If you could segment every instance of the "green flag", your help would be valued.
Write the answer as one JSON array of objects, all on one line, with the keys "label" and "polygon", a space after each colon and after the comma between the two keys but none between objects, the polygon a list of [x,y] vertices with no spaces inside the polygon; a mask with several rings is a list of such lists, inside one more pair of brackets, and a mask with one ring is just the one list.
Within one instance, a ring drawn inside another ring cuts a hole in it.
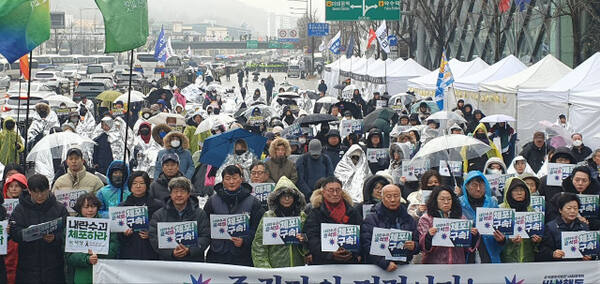
[{"label": "green flag", "polygon": [[147,0],[95,0],[98,7],[103,15],[105,28],[105,53],[116,52],[121,52],[131,50],[141,46],[145,44],[149,35],[148,26],[148,15]]}]

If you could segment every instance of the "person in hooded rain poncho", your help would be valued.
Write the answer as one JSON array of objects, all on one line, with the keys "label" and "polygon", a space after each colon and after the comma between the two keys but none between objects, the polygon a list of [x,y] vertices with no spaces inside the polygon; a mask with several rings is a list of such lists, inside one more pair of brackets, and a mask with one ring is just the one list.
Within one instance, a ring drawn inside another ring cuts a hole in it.
[{"label": "person in hooded rain poncho", "polygon": [[363,182],[372,175],[368,165],[368,163],[366,155],[362,149],[358,144],[353,144],[342,158],[336,167],[333,175],[342,181],[342,186],[352,199],[352,201],[357,203],[363,201]]},{"label": "person in hooded rain poncho", "polygon": [[302,228],[307,216],[303,210],[306,205],[305,198],[292,181],[286,177],[282,177],[276,185],[274,191],[269,194],[268,199],[269,210],[265,212],[259,223],[251,248],[252,256],[254,267],[267,268],[272,268],[302,266],[305,264],[305,257],[309,255],[308,249],[304,248],[303,243],[307,241],[298,231],[296,237],[300,243],[298,244],[272,245],[263,245],[263,230],[264,218],[275,217],[292,217],[299,216]]},{"label": "person in hooded rain poncho", "polygon": [[108,218],[109,207],[113,207],[117,206],[127,199],[127,198],[131,193],[128,187],[127,183],[129,175],[129,168],[123,161],[115,160],[110,165],[106,173],[108,184],[99,190],[96,195],[102,204],[98,211],[99,216],[103,218]]},{"label": "person in hooded rain poncho", "polygon": [[[501,158],[493,157],[489,159],[488,160],[485,165],[483,171],[484,175],[489,175],[494,176],[503,175],[507,172],[505,163],[503,162]],[[499,202],[502,202],[504,196],[502,192],[496,190],[496,191],[492,192],[493,196],[496,197]]]},{"label": "person in hooded rain poncho", "polygon": [[253,164],[257,162],[256,156],[250,151],[246,142],[244,139],[240,139],[235,142],[233,152],[227,155],[226,159],[216,173],[215,183],[220,183],[222,180],[221,176],[223,171],[226,167],[230,165],[234,165],[239,166],[242,170],[242,176],[245,182],[250,180],[250,168]]},{"label": "person in hooded rain poncho", "polygon": [[516,174],[514,175],[520,176],[526,174],[530,174],[534,175],[535,173],[531,167],[523,156],[516,156],[512,161],[508,167],[507,171],[505,172],[508,174]]},{"label": "person in hooded rain poncho", "polygon": [[190,144],[190,149],[189,149],[192,154],[196,152],[200,149],[199,142],[204,140],[209,137],[208,133],[201,133],[197,135],[195,133],[199,124],[204,120],[203,111],[197,111],[190,116],[186,121],[186,126],[183,133],[188,139]]},{"label": "person in hooded rain poncho", "polygon": [[147,172],[150,176],[154,176],[154,161],[157,159],[158,153],[161,149],[161,147],[152,137],[152,125],[147,122],[142,122],[139,127],[136,133],[138,134],[135,139],[134,149],[132,159],[130,165],[134,171],[140,171]]},{"label": "person in hooded rain poncho", "polygon": [[298,182],[298,174],[297,170],[296,165],[290,158],[291,154],[291,147],[289,142],[287,139],[279,137],[269,144],[269,159],[265,162],[266,168],[268,172],[271,179],[276,182],[283,176],[287,177],[291,180],[296,183]]},{"label": "person in hooded rain poncho", "polygon": [[[538,251],[538,245],[542,240],[542,236],[534,235],[526,239],[519,236],[509,238],[504,247],[501,254],[501,259],[503,263],[520,262],[533,262]],[[524,181],[519,178],[512,177],[508,179],[505,184],[504,198],[505,202],[499,205],[500,208],[510,208],[515,209],[516,212],[534,212],[533,208],[530,205],[531,196],[528,187]]]},{"label": "person in hooded rain poncho", "polygon": [[92,112],[88,111],[83,105],[78,112],[73,112],[70,114],[69,121],[74,124],[75,128],[75,132],[85,137],[90,138],[91,134],[93,133],[96,126],[96,122],[93,116]]},{"label": "person in hooded rain poncho", "polygon": [[[485,176],[479,171],[472,171],[467,174],[462,188],[463,194],[460,199],[462,210],[465,217],[475,222],[476,212],[476,208],[498,208],[497,200],[492,195],[491,188]],[[500,254],[506,241],[506,236],[498,231],[495,231],[493,235],[486,235],[482,236],[482,242],[475,253],[468,254],[467,259],[467,263],[501,263]]]},{"label": "person in hooded rain poncho", "polygon": [[[502,155],[500,151],[496,147],[494,143],[488,138],[487,133],[487,129],[484,123],[480,123],[475,129],[472,133],[474,138],[491,147],[491,149],[486,153],[479,157],[468,160],[464,159],[463,162],[463,171],[467,172],[475,170],[482,171],[485,169],[485,164],[489,158],[496,157],[502,159]],[[465,146],[461,151],[461,156],[465,157],[468,150]]]},{"label": "person in hooded rain poncho", "polygon": [[28,129],[27,135],[28,137],[28,148],[30,149],[44,136],[49,134],[50,130],[54,127],[60,127],[59,119],[56,113],[50,109],[50,106],[46,103],[42,102],[35,105],[36,112],[33,114],[32,121]]},{"label": "person in hooded rain poncho", "polygon": [[389,148],[389,154],[390,160],[388,170],[393,177],[395,172],[402,174],[401,173],[402,164],[403,160],[410,160],[410,146],[405,143],[392,143]]},{"label": "person in hooded rain poncho", "polygon": [[3,165],[7,165],[11,163],[19,163],[20,158],[18,153],[24,152],[24,143],[22,138],[16,130],[16,124],[15,120],[11,117],[5,117],[3,122],[2,129],[0,132],[0,161]]}]

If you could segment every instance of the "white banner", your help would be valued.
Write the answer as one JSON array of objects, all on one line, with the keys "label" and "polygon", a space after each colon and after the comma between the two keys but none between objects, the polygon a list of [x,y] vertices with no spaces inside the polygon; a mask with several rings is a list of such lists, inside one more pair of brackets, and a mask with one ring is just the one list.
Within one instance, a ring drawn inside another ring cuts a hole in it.
[{"label": "white banner", "polygon": [[100,259],[98,264],[93,266],[93,283],[217,283],[221,284],[234,283],[299,283],[303,284],[314,283],[396,283],[400,284],[415,283],[520,283],[524,284],[535,283],[583,283],[600,283],[600,263],[596,261],[537,263],[473,264],[433,265],[402,265],[395,272],[389,273],[374,265],[343,265],[303,266],[288,268],[269,269],[207,263],[156,261],[114,260]]},{"label": "white banner", "polygon": [[377,38],[381,48],[382,49],[388,54],[390,53],[390,49],[386,24],[385,19],[378,28],[377,27],[376,34]]}]

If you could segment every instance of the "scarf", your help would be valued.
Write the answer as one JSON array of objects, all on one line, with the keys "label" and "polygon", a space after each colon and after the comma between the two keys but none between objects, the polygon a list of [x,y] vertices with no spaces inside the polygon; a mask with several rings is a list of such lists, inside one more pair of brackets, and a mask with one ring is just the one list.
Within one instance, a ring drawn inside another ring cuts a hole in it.
[{"label": "scarf", "polygon": [[204,186],[208,187],[216,185],[215,184],[215,180],[216,178],[215,173],[212,173],[212,176],[211,173],[211,172],[213,168],[211,165],[207,165],[206,171],[205,178]]},{"label": "scarf", "polygon": [[472,197],[467,193],[467,197],[470,204],[473,209],[476,210],[476,208],[481,207],[483,206],[485,199],[485,194],[482,198],[476,199]]},{"label": "scarf", "polygon": [[277,217],[284,217],[297,216],[300,214],[295,214],[294,205],[293,203],[292,206],[288,207],[279,206],[274,210]]},{"label": "scarf", "polygon": [[336,204],[332,204],[324,200],[327,209],[329,210],[330,214],[329,216],[337,223],[342,224],[346,224],[349,220],[349,218],[350,217],[346,216],[346,208],[345,203],[343,200],[339,202]]}]

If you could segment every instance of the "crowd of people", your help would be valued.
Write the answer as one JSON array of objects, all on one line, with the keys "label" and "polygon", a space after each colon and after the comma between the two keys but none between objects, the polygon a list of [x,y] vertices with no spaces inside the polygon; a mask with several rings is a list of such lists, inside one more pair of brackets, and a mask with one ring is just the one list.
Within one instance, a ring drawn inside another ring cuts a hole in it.
[{"label": "crowd of people", "polygon": [[[482,124],[483,113],[461,100],[453,111],[468,122],[450,123],[426,119],[433,113],[427,101],[413,102],[396,109],[397,117],[389,121],[389,129],[363,129],[364,134],[353,132],[341,137],[340,120],[360,119],[386,106],[389,98],[387,94],[374,93],[372,98],[366,102],[358,89],[348,101],[357,106],[358,113],[333,105],[324,110],[339,120],[302,126],[302,134],[287,137],[281,133],[307,112],[289,107],[258,126],[245,119],[214,125],[207,132],[195,133],[202,121],[221,114],[222,96],[207,90],[202,107],[186,114],[184,106],[178,110],[161,103],[142,109],[134,121],[109,111],[100,115],[96,125],[95,107],[84,100],[62,125],[54,112],[43,102],[36,105],[36,114],[27,134],[34,143],[47,134],[68,130],[95,140],[96,146],[69,148],[64,160],[50,158],[51,172],[37,171],[29,177],[15,153],[24,149],[13,119],[5,117],[0,135],[0,160],[4,165],[2,199],[20,199],[10,217],[0,206],[0,220],[9,220],[8,253],[0,264],[0,274],[9,283],[91,283],[92,268],[100,258],[206,262],[270,268],[325,264],[374,264],[389,272],[409,263],[446,264],[523,262],[564,260],[565,252],[561,250],[561,231],[600,230],[600,216],[581,217],[578,194],[599,194],[600,149],[593,151],[582,143],[582,134],[573,133],[571,147],[552,148],[544,132],[537,132],[516,156],[516,132],[508,123]],[[29,226],[72,215],[90,218],[108,218],[109,208],[117,206],[147,206],[150,222],[148,231],[111,233],[109,254],[81,253],[64,253],[64,230],[45,235],[40,240],[24,241],[21,231]],[[433,218],[474,219],[477,208],[511,208],[519,212],[532,212],[531,196],[544,196],[546,201],[544,234],[526,239],[496,232],[492,235],[481,235],[476,228],[471,228],[472,242],[468,247],[445,247],[433,245],[432,238],[440,232],[433,226]],[[434,138],[446,134],[470,135],[491,148],[480,157],[462,160],[464,176],[452,178],[441,176],[438,164],[419,175],[419,181],[408,181],[406,177],[395,178],[403,164]],[[207,138],[238,128],[243,128],[268,140],[261,154],[255,153],[244,139],[236,140],[221,166],[199,162],[203,145]],[[403,248],[408,253],[405,261],[393,261],[369,253],[374,228],[397,229],[412,232],[412,240],[406,241]],[[323,223],[360,225],[360,248],[355,250],[322,251],[321,227]],[[302,231],[297,234],[298,244],[263,245],[263,218],[300,216]],[[175,249],[162,249],[158,247],[157,223],[197,221],[197,244],[190,246],[179,244]],[[226,240],[211,238],[209,217],[214,214],[249,214],[248,234]],[[548,163],[578,164],[560,186],[547,186]],[[79,197],[71,214],[52,194],[58,190],[82,190],[88,191]],[[173,121],[155,125],[148,120],[163,112],[177,112],[188,116],[184,127]],[[265,203],[254,197],[252,183],[275,183]],[[493,192],[486,174],[512,174],[501,191]],[[264,102],[257,88],[258,96],[242,97],[244,107],[254,108]],[[368,149],[386,149],[388,155],[375,161],[367,157]],[[278,100],[269,81],[267,101]],[[134,136],[125,144],[125,132],[133,130]],[[562,115],[556,125],[568,129]],[[323,83],[318,88],[324,97],[328,87]],[[581,260],[595,260],[597,255],[585,255]],[[186,101],[176,101],[177,94],[171,104],[177,106]]]}]

